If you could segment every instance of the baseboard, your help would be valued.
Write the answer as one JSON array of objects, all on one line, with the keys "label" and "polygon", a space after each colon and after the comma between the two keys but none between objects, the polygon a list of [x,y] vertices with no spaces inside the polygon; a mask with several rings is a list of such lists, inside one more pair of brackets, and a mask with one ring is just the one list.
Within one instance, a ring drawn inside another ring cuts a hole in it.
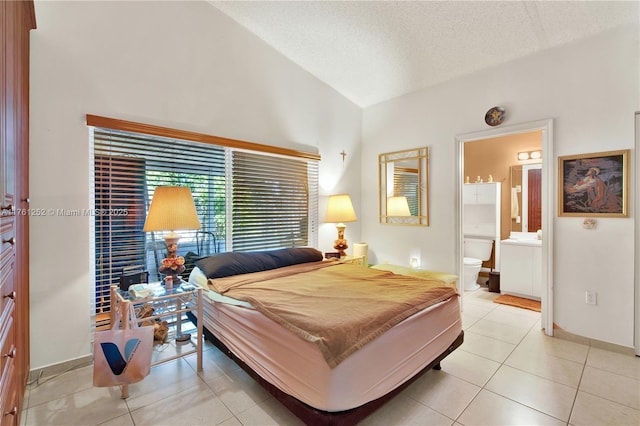
[{"label": "baseboard", "polygon": [[29,378],[28,383],[33,383],[39,380],[40,378],[45,377],[55,376],[74,369],[91,365],[93,361],[93,355],[88,355],[83,357],[44,367],[31,370],[29,373]]},{"label": "baseboard", "polygon": [[568,332],[558,327],[554,322],[554,337],[589,346],[614,352],[635,357],[635,349],[632,347],[628,347],[611,343],[585,337]]}]

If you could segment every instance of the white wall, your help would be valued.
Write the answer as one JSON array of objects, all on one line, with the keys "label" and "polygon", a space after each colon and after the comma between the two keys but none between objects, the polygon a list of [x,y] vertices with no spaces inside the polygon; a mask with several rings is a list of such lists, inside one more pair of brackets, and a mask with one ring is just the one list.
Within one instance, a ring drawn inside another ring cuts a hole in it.
[{"label": "white wall", "polygon": [[[455,135],[489,129],[484,123],[484,113],[495,104],[505,107],[508,115],[504,126],[550,118],[554,119],[555,162],[558,156],[634,148],[634,112],[640,109],[638,29],[635,25],[572,45],[555,49],[398,98],[365,109],[363,119],[362,191],[361,199],[363,215],[362,236],[368,241],[373,261],[409,265],[409,258],[420,252],[422,268],[457,272],[455,182],[458,171]],[[634,212],[630,217],[599,219],[595,232],[581,228],[582,218],[555,217],[554,322],[568,332],[625,346],[633,346]],[[377,188],[370,177],[376,175],[377,154],[414,147],[429,146],[431,153],[429,178],[430,226],[426,228],[380,225],[377,220],[378,204]],[[586,290],[598,292],[598,306],[584,304]],[[633,186],[630,192],[629,206],[633,205]]]},{"label": "white wall", "polygon": [[[359,221],[348,225],[346,235],[350,242],[369,241],[372,261],[408,264],[410,257],[419,256],[423,267],[456,272],[455,216],[456,135],[486,129],[483,119],[485,111],[496,104],[508,108],[507,125],[554,117],[556,156],[633,147],[633,112],[640,109],[637,26],[524,59],[365,109],[361,135],[361,110],[254,37],[204,2],[36,2],[38,29],[32,32],[31,79],[31,208],[89,208],[89,146],[84,116],[89,113],[285,147],[316,146],[323,158],[320,166],[321,194],[351,193]],[[633,219],[599,219],[597,231],[583,231],[580,218],[555,218],[555,323],[570,332],[631,347],[633,341]],[[89,250],[89,218],[50,216],[31,216],[31,368],[37,368],[89,355],[91,261]],[[378,222],[377,154],[427,145],[431,151],[429,179],[430,227],[381,226]],[[320,228],[319,249],[330,250],[336,233],[334,225],[324,224]],[[584,290],[598,291],[598,306],[584,305]],[[322,222],[326,198],[320,197],[320,218]],[[339,154],[344,149],[347,154],[344,164]]]},{"label": "white wall", "polygon": [[[89,207],[89,141],[85,118],[87,113],[279,146],[299,148],[301,144],[318,149],[323,159],[320,166],[321,195],[347,191],[354,196],[355,209],[359,212],[361,110],[272,49],[205,2],[36,2],[37,29],[31,35],[31,147],[30,163],[31,207],[35,209],[81,209]],[[38,368],[90,355],[90,306],[91,270],[89,217],[69,217],[47,214],[31,217],[31,368]],[[324,251],[331,249],[336,227],[324,223],[320,228],[319,248]],[[351,224],[346,235],[352,241],[360,240],[359,225]],[[321,197],[321,222],[327,197]],[[344,165],[339,153],[344,149],[348,153]]]}]

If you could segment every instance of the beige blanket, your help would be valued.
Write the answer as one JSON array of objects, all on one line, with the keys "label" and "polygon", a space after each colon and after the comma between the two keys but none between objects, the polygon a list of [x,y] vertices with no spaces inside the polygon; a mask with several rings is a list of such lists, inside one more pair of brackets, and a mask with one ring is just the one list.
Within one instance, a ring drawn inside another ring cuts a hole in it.
[{"label": "beige blanket", "polygon": [[267,271],[209,280],[209,286],[218,293],[251,303],[261,313],[319,347],[329,366],[333,368],[350,355],[398,323],[419,311],[456,295],[456,290],[437,281],[393,274],[359,266],[329,262],[313,262]]}]

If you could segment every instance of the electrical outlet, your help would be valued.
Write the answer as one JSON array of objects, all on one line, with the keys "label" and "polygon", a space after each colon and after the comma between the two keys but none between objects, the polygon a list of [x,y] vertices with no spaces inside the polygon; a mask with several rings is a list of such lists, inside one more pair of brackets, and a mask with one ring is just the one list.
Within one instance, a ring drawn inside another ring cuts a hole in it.
[{"label": "electrical outlet", "polygon": [[586,291],[585,298],[585,303],[588,304],[593,305],[597,305],[597,293],[595,292]]}]

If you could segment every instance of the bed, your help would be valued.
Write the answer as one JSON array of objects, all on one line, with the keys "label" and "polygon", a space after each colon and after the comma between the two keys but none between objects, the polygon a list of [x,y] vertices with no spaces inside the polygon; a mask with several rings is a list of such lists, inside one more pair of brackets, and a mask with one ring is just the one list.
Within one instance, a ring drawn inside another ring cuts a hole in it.
[{"label": "bed", "polygon": [[458,295],[454,286],[443,281],[405,276],[382,270],[324,260],[321,253],[313,249],[304,248],[248,253],[222,253],[199,260],[189,278],[190,283],[207,288],[203,310],[205,336],[236,362],[306,424],[354,424],[382,405],[426,370],[439,367],[440,361],[463,342]]}]

